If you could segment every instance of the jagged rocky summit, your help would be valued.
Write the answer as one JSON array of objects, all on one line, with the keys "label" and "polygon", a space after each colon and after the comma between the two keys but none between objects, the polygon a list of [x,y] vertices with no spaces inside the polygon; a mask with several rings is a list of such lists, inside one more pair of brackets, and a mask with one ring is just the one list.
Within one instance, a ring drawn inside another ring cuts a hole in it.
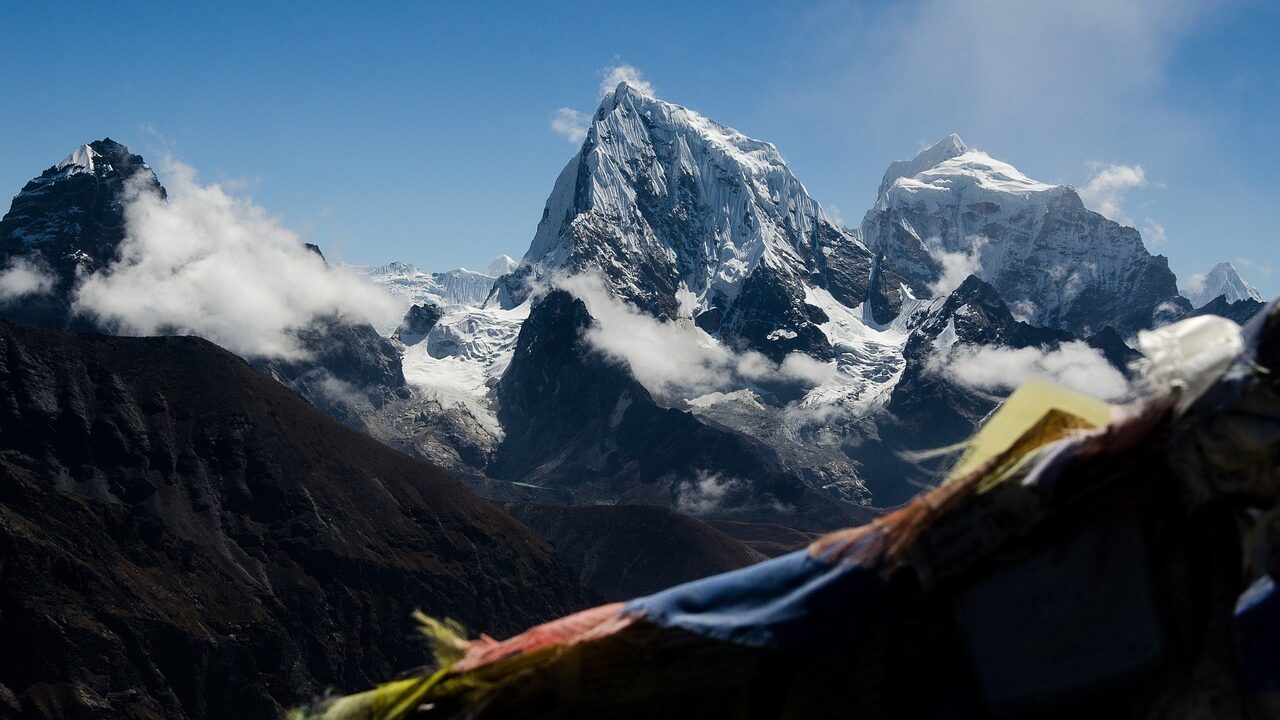
[{"label": "jagged rocky summit", "polygon": [[[864,302],[873,257],[857,236],[834,222],[811,197],[772,144],[755,140],[686,108],[651,97],[623,82],[601,102],[582,146],[558,177],[524,261],[528,269],[514,280],[586,271],[601,272],[616,295],[659,319],[690,319],[728,343],[749,347],[777,360],[794,350],[829,359],[831,346],[817,326],[827,319],[804,300],[806,286],[823,288],[850,307]],[[524,300],[524,290],[511,280],[498,286],[500,300],[511,306]],[[897,307],[897,287],[890,272],[885,284],[892,290],[882,303]]]},{"label": "jagged rocky summit", "polygon": [[11,299],[0,306],[3,317],[29,324],[54,328],[99,329],[92,321],[73,315],[71,308],[73,287],[81,275],[96,272],[111,263],[124,236],[124,206],[126,184],[131,180],[163,194],[164,190],[145,160],[114,140],[107,138],[77,147],[69,156],[27,183],[13,199],[10,209],[0,220],[0,270],[20,263],[53,280],[52,287]]},{"label": "jagged rocky summit", "polygon": [[[116,260],[126,235],[125,206],[134,193],[152,190],[164,198],[167,193],[148,164],[122,144],[108,138],[79,146],[66,158],[26,184],[13,199],[10,209],[0,220],[0,273],[17,267],[49,279],[48,285],[16,297],[0,297],[0,318],[40,327],[111,333],[115,328],[74,311],[73,305],[78,283],[88,276],[103,271]],[[261,370],[284,383],[322,409],[354,427],[365,429],[370,411],[407,395],[399,351],[368,324],[334,316],[320,317],[294,332],[305,357],[290,359],[263,357],[249,359]],[[306,247],[324,259],[319,248],[310,244]]]}]

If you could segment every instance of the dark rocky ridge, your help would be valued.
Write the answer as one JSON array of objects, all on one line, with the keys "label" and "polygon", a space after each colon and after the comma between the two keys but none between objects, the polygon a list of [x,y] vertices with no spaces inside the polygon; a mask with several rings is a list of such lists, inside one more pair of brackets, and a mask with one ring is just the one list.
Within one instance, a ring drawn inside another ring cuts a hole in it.
[{"label": "dark rocky ridge", "polygon": [[496,633],[510,632],[579,608],[591,599],[540,538],[495,507],[471,494],[436,470],[335,422],[226,351],[197,338],[118,338],[50,332],[0,322],[0,565],[0,715],[24,717],[145,718],[270,717],[331,687],[358,690],[422,662],[427,652],[413,630],[409,613],[418,608]]},{"label": "dark rocky ridge", "polygon": [[[898,384],[894,387],[884,413],[877,419],[878,441],[865,444],[861,458],[870,488],[879,506],[893,506],[906,501],[943,469],[942,461],[916,463],[906,460],[901,453],[949,447],[968,438],[1002,398],[966,388],[931,369],[930,362],[935,354],[935,342],[950,324],[955,330],[957,343],[1008,348],[1054,348],[1079,339],[1064,331],[1033,326],[1016,319],[993,286],[971,275],[945,300],[941,308],[925,320],[909,339],[904,350],[906,365]],[[1102,353],[1119,371],[1125,372],[1134,355],[1112,330],[1102,332],[1084,341]]]},{"label": "dark rocky ridge", "polygon": [[657,592],[678,584],[737,569],[765,560],[765,556],[708,524],[684,514],[663,507],[628,505],[593,505],[571,506],[508,502],[501,506],[551,543],[561,561],[578,572],[581,583],[607,601],[620,601]]},{"label": "dark rocky ridge", "polygon": [[0,269],[19,258],[24,258],[51,272],[57,281],[51,294],[27,297],[0,307],[0,316],[23,323],[56,329],[95,329],[93,322],[72,315],[71,306],[72,293],[78,274],[97,271],[113,261],[124,235],[123,203],[126,183],[137,173],[143,173],[141,182],[163,194],[164,190],[142,157],[131,153],[125,146],[108,138],[87,144],[95,156],[92,172],[69,172],[72,168],[51,167],[25,185],[12,202],[9,212],[0,219]]},{"label": "dark rocky ridge", "polygon": [[439,321],[444,313],[438,304],[428,302],[411,306],[405,315],[401,323],[393,333],[394,338],[407,345],[414,344],[421,341]]},{"label": "dark rocky ridge", "polygon": [[[44,328],[108,332],[114,330],[71,312],[78,277],[101,270],[115,260],[126,233],[124,214],[128,182],[139,182],[164,196],[166,192],[145,160],[114,140],[106,139],[90,143],[93,171],[81,171],[53,166],[31,181],[14,198],[9,212],[0,221],[0,269],[19,257],[50,271],[57,281],[50,293],[25,296],[0,306],[0,318]],[[370,408],[408,396],[397,348],[367,324],[336,316],[318,318],[294,334],[309,357],[287,361],[271,358],[254,358],[254,366],[284,383],[329,414],[358,429],[366,429],[364,418]],[[324,259],[319,247],[307,243],[306,248]]]},{"label": "dark rocky ridge", "polygon": [[783,470],[769,448],[739,433],[704,423],[686,411],[660,407],[627,368],[593,350],[581,334],[593,321],[584,304],[564,291],[551,291],[535,305],[521,329],[512,361],[498,386],[499,418],[507,432],[488,471],[491,476],[560,490],[576,503],[607,502],[632,503],[680,507],[682,492],[689,492],[700,479],[715,478],[726,485],[717,507],[706,507],[707,516],[770,522],[782,517],[802,527],[829,528],[847,525],[857,510],[808,487],[802,479]]},{"label": "dark rocky ridge", "polygon": [[1242,325],[1246,324],[1250,320],[1265,307],[1264,303],[1250,299],[1243,299],[1232,302],[1228,302],[1225,296],[1219,295],[1207,304],[1190,312],[1187,316],[1216,315],[1228,318]]}]

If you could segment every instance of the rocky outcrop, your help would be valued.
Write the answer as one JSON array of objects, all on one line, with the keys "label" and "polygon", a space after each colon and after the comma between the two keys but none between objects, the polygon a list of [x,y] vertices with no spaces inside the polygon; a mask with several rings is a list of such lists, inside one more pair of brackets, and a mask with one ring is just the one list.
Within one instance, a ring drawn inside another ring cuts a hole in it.
[{"label": "rocky outcrop", "polygon": [[120,338],[60,333],[0,323],[0,468],[0,689],[0,708],[17,705],[19,717],[148,718],[272,717],[331,688],[357,690],[422,662],[429,655],[409,616],[414,608],[505,633],[580,608],[589,597],[543,541],[522,525],[430,467],[339,424],[226,351],[197,338]]},{"label": "rocky outcrop", "polygon": [[[132,194],[147,189],[166,197],[165,191],[144,159],[113,140],[105,139],[78,147],[69,157],[30,181],[14,199],[9,212],[0,221],[0,272],[17,261],[53,279],[42,291],[0,302],[0,317],[44,328],[109,332],[113,330],[72,311],[79,280],[112,265],[126,236],[125,206]],[[367,416],[391,400],[407,396],[398,349],[366,323],[334,316],[317,318],[294,333],[304,355],[294,359],[253,358],[254,366],[294,389],[318,407],[353,427],[365,429]],[[309,243],[306,247],[323,259],[321,248]]]},{"label": "rocky outcrop", "polygon": [[699,515],[753,520],[787,518],[787,522],[803,527],[834,527],[849,523],[852,509],[806,485],[801,478],[782,469],[767,447],[739,433],[705,424],[687,411],[657,406],[649,392],[623,366],[594,350],[581,335],[593,322],[584,304],[564,291],[552,291],[536,304],[521,329],[513,358],[498,388],[498,416],[507,432],[488,471],[495,477],[568,491],[574,502],[628,502],[680,508]]},{"label": "rocky outcrop", "polygon": [[[662,102],[623,82],[603,99],[580,150],[558,177],[525,260],[534,276],[584,272],[601,273],[613,294],[662,319],[689,317],[728,344],[754,349],[777,361],[792,351],[830,358],[830,347],[816,325],[826,321],[805,304],[805,284],[829,289],[834,296],[853,307],[867,298],[872,256],[856,234],[840,227],[812,199],[773,145],[753,139],[678,105]],[[887,267],[883,306],[896,307],[898,283],[893,269]],[[498,296],[510,304],[524,299],[518,283],[502,283]]]},{"label": "rocky outcrop", "polygon": [[443,310],[434,303],[426,302],[411,306],[405,315],[401,323],[393,333],[393,337],[407,346],[422,341],[443,316]]},{"label": "rocky outcrop", "polygon": [[619,601],[650,594],[678,584],[741,568],[763,560],[765,556],[717,529],[697,519],[667,508],[635,505],[593,505],[571,506],[528,503],[503,503],[502,507],[551,543],[559,560],[578,572],[580,581],[606,601]]}]

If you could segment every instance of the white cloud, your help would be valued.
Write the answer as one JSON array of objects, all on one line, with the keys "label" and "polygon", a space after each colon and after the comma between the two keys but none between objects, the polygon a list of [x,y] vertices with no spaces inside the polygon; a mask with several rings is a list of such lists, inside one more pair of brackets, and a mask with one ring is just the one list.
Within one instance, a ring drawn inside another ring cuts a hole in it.
[{"label": "white cloud", "polygon": [[581,274],[558,280],[555,284],[584,302],[596,323],[585,335],[589,343],[604,354],[627,364],[638,381],[662,401],[687,400],[712,392],[736,389],[752,383],[815,386],[830,378],[834,372],[830,365],[799,353],[791,353],[780,364],[755,351],[736,352],[725,347],[689,320],[669,321],[654,318],[612,295],[598,275]]},{"label": "white cloud", "polygon": [[648,80],[644,79],[640,70],[631,64],[619,63],[602,69],[599,73],[602,78],[599,94],[602,98],[615,90],[618,84],[625,82],[643,94],[652,97],[656,97],[655,87]]},{"label": "white cloud", "polygon": [[934,297],[945,295],[957,288],[971,275],[979,275],[982,269],[981,252],[987,241],[985,237],[973,235],[966,238],[970,247],[964,251],[952,252],[944,249],[937,238],[931,238],[925,245],[930,254],[942,266],[942,275],[928,287]]},{"label": "white cloud", "polygon": [[1187,280],[1185,288],[1187,297],[1198,297],[1203,294],[1207,277],[1205,273],[1193,273]]},{"label": "white cloud", "polygon": [[1019,321],[1030,323],[1040,310],[1034,302],[1026,299],[1014,301],[1009,307],[1012,315]]},{"label": "white cloud", "polygon": [[550,119],[550,126],[553,131],[562,136],[571,143],[578,144],[582,143],[585,138],[591,122],[592,116],[563,106],[554,112]]},{"label": "white cloud", "polygon": [[129,185],[125,209],[126,237],[119,250],[119,259],[107,268],[84,279],[75,296],[75,311],[95,317],[125,333],[146,335],[184,332],[201,336],[243,356],[297,359],[305,356],[293,333],[317,320],[335,315],[356,321],[396,314],[401,305],[388,293],[344,268],[327,266],[318,255],[306,249],[302,239],[249,199],[233,196],[217,184],[199,185],[192,167],[166,159],[162,164],[168,177],[168,201],[140,182],[141,174]]},{"label": "white cloud", "polygon": [[1085,204],[1108,218],[1127,225],[1131,223],[1124,213],[1122,207],[1125,194],[1132,189],[1148,185],[1144,169],[1140,165],[1131,166],[1116,164],[1103,165],[1096,163],[1094,174],[1078,192]]},{"label": "white cloud", "polygon": [[941,374],[960,385],[975,390],[990,392],[1012,391],[1032,376],[1045,378],[1072,389],[1106,400],[1118,400],[1128,396],[1129,388],[1124,376],[1107,361],[1101,352],[1081,341],[1064,343],[1056,349],[1028,348],[1015,349],[996,346],[958,344],[931,357],[928,366],[930,371]]},{"label": "white cloud", "polygon": [[744,487],[744,482],[730,477],[723,478],[719,473],[712,473],[705,470],[698,470],[694,480],[681,483],[676,487],[676,507],[683,512],[695,515],[709,513],[721,507],[730,494]]},{"label": "white cloud", "polygon": [[1235,261],[1238,266],[1250,273],[1255,273],[1263,278],[1270,279],[1273,273],[1273,268],[1270,263],[1257,261],[1244,257],[1237,257]]},{"label": "white cloud", "polygon": [[[597,74],[602,78],[599,90],[599,97],[603,98],[614,91],[620,83],[626,82],[644,95],[656,98],[656,92],[653,84],[643,78],[641,71],[631,64],[619,63],[600,69]],[[571,143],[578,144],[584,141],[593,116],[568,107],[561,107],[551,114],[550,121],[551,130],[564,137]]]},{"label": "white cloud", "polygon": [[9,265],[0,271],[0,304],[32,295],[43,295],[49,293],[54,287],[55,279],[46,269],[39,266],[28,259],[19,257],[12,260]]},{"label": "white cloud", "polygon": [[1152,248],[1159,247],[1167,244],[1168,240],[1165,229],[1161,224],[1150,218],[1147,218],[1141,231],[1141,233],[1147,245]]},{"label": "white cloud", "polygon": [[824,93],[836,104],[840,98],[857,98],[857,107],[872,129],[916,115],[947,119],[949,125],[986,137],[1085,137],[1142,119],[1146,128],[1164,132],[1162,108],[1154,101],[1180,42],[1195,30],[1202,18],[1222,5],[1202,0],[1060,0],[1056,2],[1026,2],[1022,0],[913,0],[902,3],[828,3],[811,13],[814,36],[821,39],[830,67],[847,67],[839,92],[831,93],[831,76],[814,79],[815,93]]},{"label": "white cloud", "polygon": [[833,204],[822,207],[823,209],[830,220],[841,227],[847,227],[845,221],[844,214],[840,207]]}]

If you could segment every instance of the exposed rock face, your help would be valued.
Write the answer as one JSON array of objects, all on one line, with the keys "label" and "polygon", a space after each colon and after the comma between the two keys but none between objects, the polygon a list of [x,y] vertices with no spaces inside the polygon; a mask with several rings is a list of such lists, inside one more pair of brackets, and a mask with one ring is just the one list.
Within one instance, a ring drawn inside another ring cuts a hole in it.
[{"label": "exposed rock face", "polygon": [[561,561],[578,572],[580,581],[607,601],[619,601],[650,594],[678,584],[741,568],[763,560],[765,556],[719,530],[699,520],[666,508],[634,505],[597,505],[571,506],[525,503],[505,503],[501,506],[551,543]]},{"label": "exposed rock face", "polygon": [[[111,331],[71,312],[78,279],[108,267],[116,258],[126,233],[124,208],[131,190],[152,189],[164,197],[165,191],[144,159],[113,140],[106,139],[78,147],[70,156],[28,183],[13,201],[10,211],[0,221],[0,270],[18,260],[52,276],[54,282],[42,293],[23,296],[0,304],[0,317],[31,325],[56,329]],[[398,349],[368,325],[337,317],[319,318],[295,333],[308,358],[287,361],[269,358],[253,359],[254,366],[283,382],[326,412],[362,430],[372,409],[407,395]],[[307,248],[324,259],[319,247],[308,243]]]},{"label": "exposed rock face", "polygon": [[507,432],[489,470],[495,477],[563,489],[577,502],[635,502],[681,508],[701,515],[747,519],[774,519],[781,516],[802,527],[832,527],[849,523],[851,508],[808,487],[799,477],[783,471],[766,447],[738,433],[705,424],[685,411],[657,406],[648,391],[624,368],[591,348],[581,336],[592,320],[584,304],[564,291],[551,291],[534,307],[521,329],[513,358],[498,388],[499,418]]},{"label": "exposed rock face", "polygon": [[429,302],[412,305],[406,313],[402,322],[393,333],[393,337],[406,345],[411,345],[422,341],[443,316],[443,312],[439,305]]},{"label": "exposed rock face", "polygon": [[301,360],[255,359],[251,365],[286,385],[331,416],[357,429],[369,430],[366,424],[369,415],[389,402],[408,397],[399,350],[366,323],[355,323],[339,318],[323,318],[295,334],[308,356]]},{"label": "exposed rock face", "polygon": [[944,258],[969,265],[972,272],[991,284],[1019,317],[1035,325],[1051,327],[1086,337],[1109,325],[1125,336],[1175,318],[1191,308],[1179,294],[1165,257],[1148,254],[1138,232],[1087,209],[1071,186],[1046,184],[1028,178],[1013,167],[967,146],[953,134],[910,160],[892,164],[885,176],[875,205],[862,222],[863,241],[889,258],[919,296],[929,296],[947,273]]},{"label": "exposed rock face", "polygon": [[55,283],[45,292],[21,297],[0,306],[0,317],[43,327],[93,329],[91,322],[73,316],[70,308],[73,287],[81,274],[96,272],[113,261],[124,235],[123,203],[126,183],[137,173],[142,173],[138,181],[164,194],[154,173],[141,157],[133,154],[124,146],[108,138],[78,147],[73,153],[26,184],[13,199],[9,212],[0,220],[0,270],[16,260],[26,260],[52,277]]},{"label": "exposed rock face", "polygon": [[[1010,349],[1027,348],[1055,349],[1078,338],[1064,331],[1033,326],[1015,318],[993,286],[972,275],[934,309],[928,311],[903,348],[906,365],[883,413],[878,418],[878,441],[866,444],[863,458],[868,484],[878,504],[884,506],[900,504],[915,494],[919,485],[939,471],[937,463],[913,463],[903,459],[901,452],[944,448],[969,438],[983,419],[997,406],[1001,397],[964,387],[936,370],[935,359],[947,345],[958,343]],[[1117,336],[1114,331],[1094,336],[1089,342],[1122,371],[1133,357],[1116,346]]]},{"label": "exposed rock face", "polygon": [[1213,315],[1229,318],[1242,325],[1246,324],[1250,320],[1265,307],[1264,303],[1252,299],[1246,298],[1230,302],[1222,295],[1218,295],[1213,300],[1191,312],[1188,316]]},{"label": "exposed rock face", "polygon": [[[872,257],[855,234],[837,226],[810,197],[771,144],[752,139],[684,108],[652,98],[624,83],[603,99],[582,147],[559,176],[525,259],[533,275],[588,271],[601,272],[616,295],[659,318],[696,317],[701,326],[732,344],[753,348],[776,360],[795,350],[819,357],[830,357],[830,347],[816,325],[826,320],[804,303],[804,284],[822,287],[852,307],[865,299]],[[499,298],[511,303],[523,300],[520,289],[509,282],[498,286]],[[896,280],[885,284],[894,292],[883,304],[897,307]]]},{"label": "exposed rock face", "polygon": [[358,690],[421,662],[427,651],[413,631],[409,613],[416,608],[507,633],[581,607],[590,598],[538,537],[501,511],[463,489],[434,469],[335,422],[227,352],[197,338],[121,338],[57,333],[0,322],[0,442],[0,687],[20,716],[107,718],[271,717],[330,688]]}]

